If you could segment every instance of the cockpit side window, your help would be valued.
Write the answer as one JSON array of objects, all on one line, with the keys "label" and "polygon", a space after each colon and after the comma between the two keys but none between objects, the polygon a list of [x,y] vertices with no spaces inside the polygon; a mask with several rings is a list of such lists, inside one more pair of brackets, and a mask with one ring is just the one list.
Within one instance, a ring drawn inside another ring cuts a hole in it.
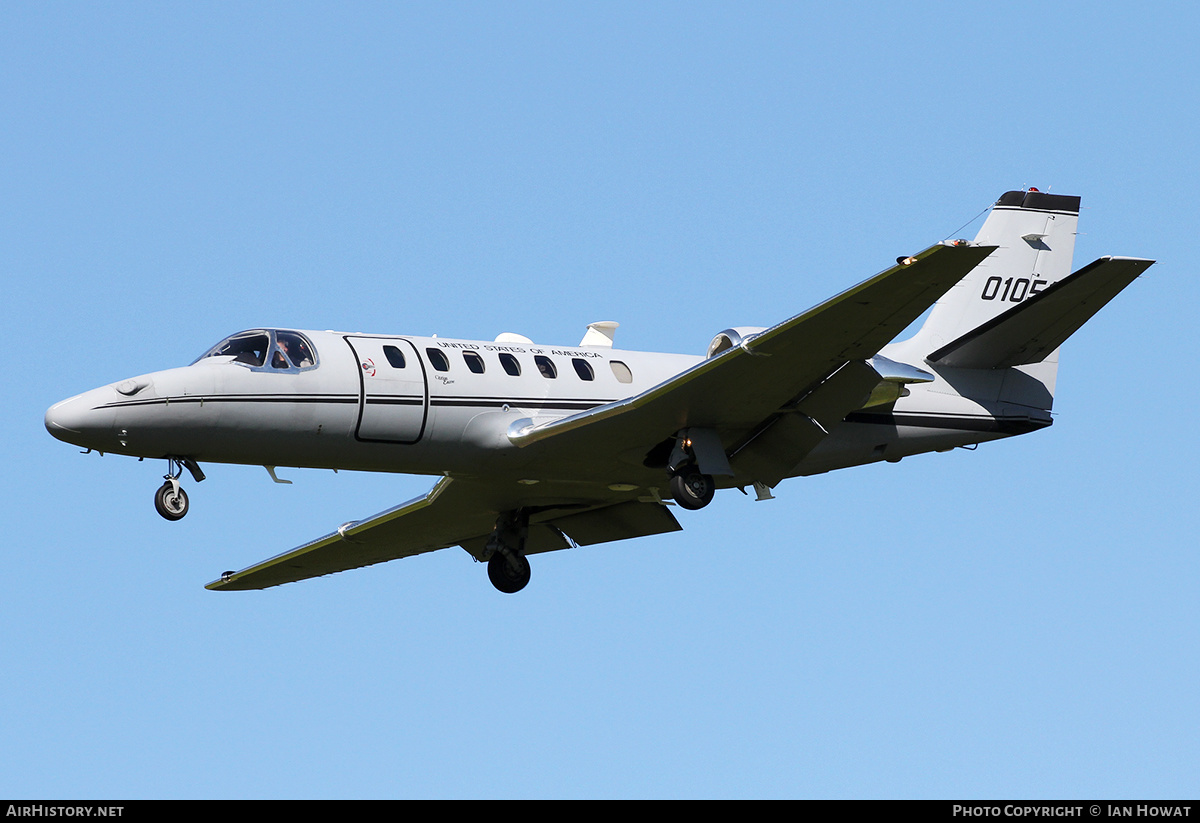
[{"label": "cockpit side window", "polygon": [[294,368],[301,369],[309,368],[317,363],[310,345],[304,337],[298,333],[286,331],[276,331],[275,335],[277,346]]}]

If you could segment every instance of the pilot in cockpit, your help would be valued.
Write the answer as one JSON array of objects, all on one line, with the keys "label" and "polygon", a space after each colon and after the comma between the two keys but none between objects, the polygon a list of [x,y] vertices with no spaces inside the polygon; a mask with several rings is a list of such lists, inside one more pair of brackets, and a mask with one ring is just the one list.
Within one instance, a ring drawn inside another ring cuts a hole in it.
[{"label": "pilot in cockpit", "polygon": [[[313,359],[304,341],[295,335],[285,334],[277,334],[277,340],[279,347],[295,367],[304,368],[313,365]],[[287,368],[286,360],[282,365],[278,365],[279,368]],[[283,359],[276,353],[278,358]]]},{"label": "pilot in cockpit", "polygon": [[303,340],[296,340],[294,347],[295,352],[288,352],[298,367],[303,368],[313,365],[314,361]]}]

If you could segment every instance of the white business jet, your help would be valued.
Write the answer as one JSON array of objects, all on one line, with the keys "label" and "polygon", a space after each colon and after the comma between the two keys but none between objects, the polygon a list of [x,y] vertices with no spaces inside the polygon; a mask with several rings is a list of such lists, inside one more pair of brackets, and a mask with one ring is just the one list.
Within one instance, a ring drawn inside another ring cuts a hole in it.
[{"label": "white business jet", "polygon": [[[592,323],[578,346],[540,345],[513,333],[489,341],[276,329],[246,330],[223,340],[191,365],[126,379],[58,403],[47,411],[44,424],[54,437],[93,451],[168,460],[168,472],[154,499],[160,515],[174,521],[187,514],[188,498],[179,480],[185,467],[199,483],[204,462],[263,465],[275,480],[277,466],[427,474],[441,478],[427,495],[358,521],[347,522],[329,535],[208,583],[212,590],[259,589],[458,545],[483,563],[498,590],[516,593],[530,580],[530,554],[680,530],[672,505],[690,511],[707,506],[717,489],[752,489],[759,500],[787,478],[994,440],[1049,427],[1060,344],[1154,261],[1107,256],[1071,273],[1080,198],[1031,190],[1007,192],[994,204],[976,239],[940,242],[801,314],[769,328],[741,327],[720,331],[701,356],[624,351],[614,347],[615,322]],[[933,306],[915,337],[889,342]]]}]

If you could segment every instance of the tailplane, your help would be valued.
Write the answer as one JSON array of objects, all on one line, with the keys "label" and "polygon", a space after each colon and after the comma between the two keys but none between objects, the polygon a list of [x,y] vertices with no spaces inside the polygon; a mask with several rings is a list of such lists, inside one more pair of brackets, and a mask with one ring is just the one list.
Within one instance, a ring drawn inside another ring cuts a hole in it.
[{"label": "tailplane", "polygon": [[1148,259],[1104,257],[1055,283],[1024,302],[1007,310],[928,355],[925,361],[960,368],[997,369],[1043,362],[1073,333],[1152,264]]}]

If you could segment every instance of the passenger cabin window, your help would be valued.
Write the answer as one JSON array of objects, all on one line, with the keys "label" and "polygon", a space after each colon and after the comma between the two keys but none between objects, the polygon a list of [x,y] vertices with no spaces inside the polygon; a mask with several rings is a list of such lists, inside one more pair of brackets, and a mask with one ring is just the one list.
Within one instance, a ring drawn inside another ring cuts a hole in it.
[{"label": "passenger cabin window", "polygon": [[483,374],[485,371],[485,365],[481,356],[475,352],[463,351],[463,357],[465,362],[470,371],[477,374]]},{"label": "passenger cabin window", "polygon": [[514,355],[506,353],[499,353],[499,360],[506,373],[512,376],[520,376],[521,372],[520,363]]},{"label": "passenger cabin window", "polygon": [[581,358],[573,358],[572,363],[575,370],[580,379],[586,381],[590,381],[594,380],[594,373],[590,364],[585,360]]},{"label": "passenger cabin window", "polygon": [[395,346],[386,345],[382,348],[389,363],[393,368],[402,369],[406,367],[406,362],[402,351]]},{"label": "passenger cabin window", "polygon": [[537,355],[534,359],[540,373],[546,378],[553,379],[557,377],[557,372],[553,362],[547,357],[543,355]]},{"label": "passenger cabin window", "polygon": [[432,366],[436,371],[444,372],[449,370],[449,361],[443,352],[439,349],[430,347],[426,349],[427,355]]},{"label": "passenger cabin window", "polygon": [[623,362],[614,360],[610,362],[611,370],[618,381],[622,383],[631,383],[633,379],[631,372],[627,365]]}]

